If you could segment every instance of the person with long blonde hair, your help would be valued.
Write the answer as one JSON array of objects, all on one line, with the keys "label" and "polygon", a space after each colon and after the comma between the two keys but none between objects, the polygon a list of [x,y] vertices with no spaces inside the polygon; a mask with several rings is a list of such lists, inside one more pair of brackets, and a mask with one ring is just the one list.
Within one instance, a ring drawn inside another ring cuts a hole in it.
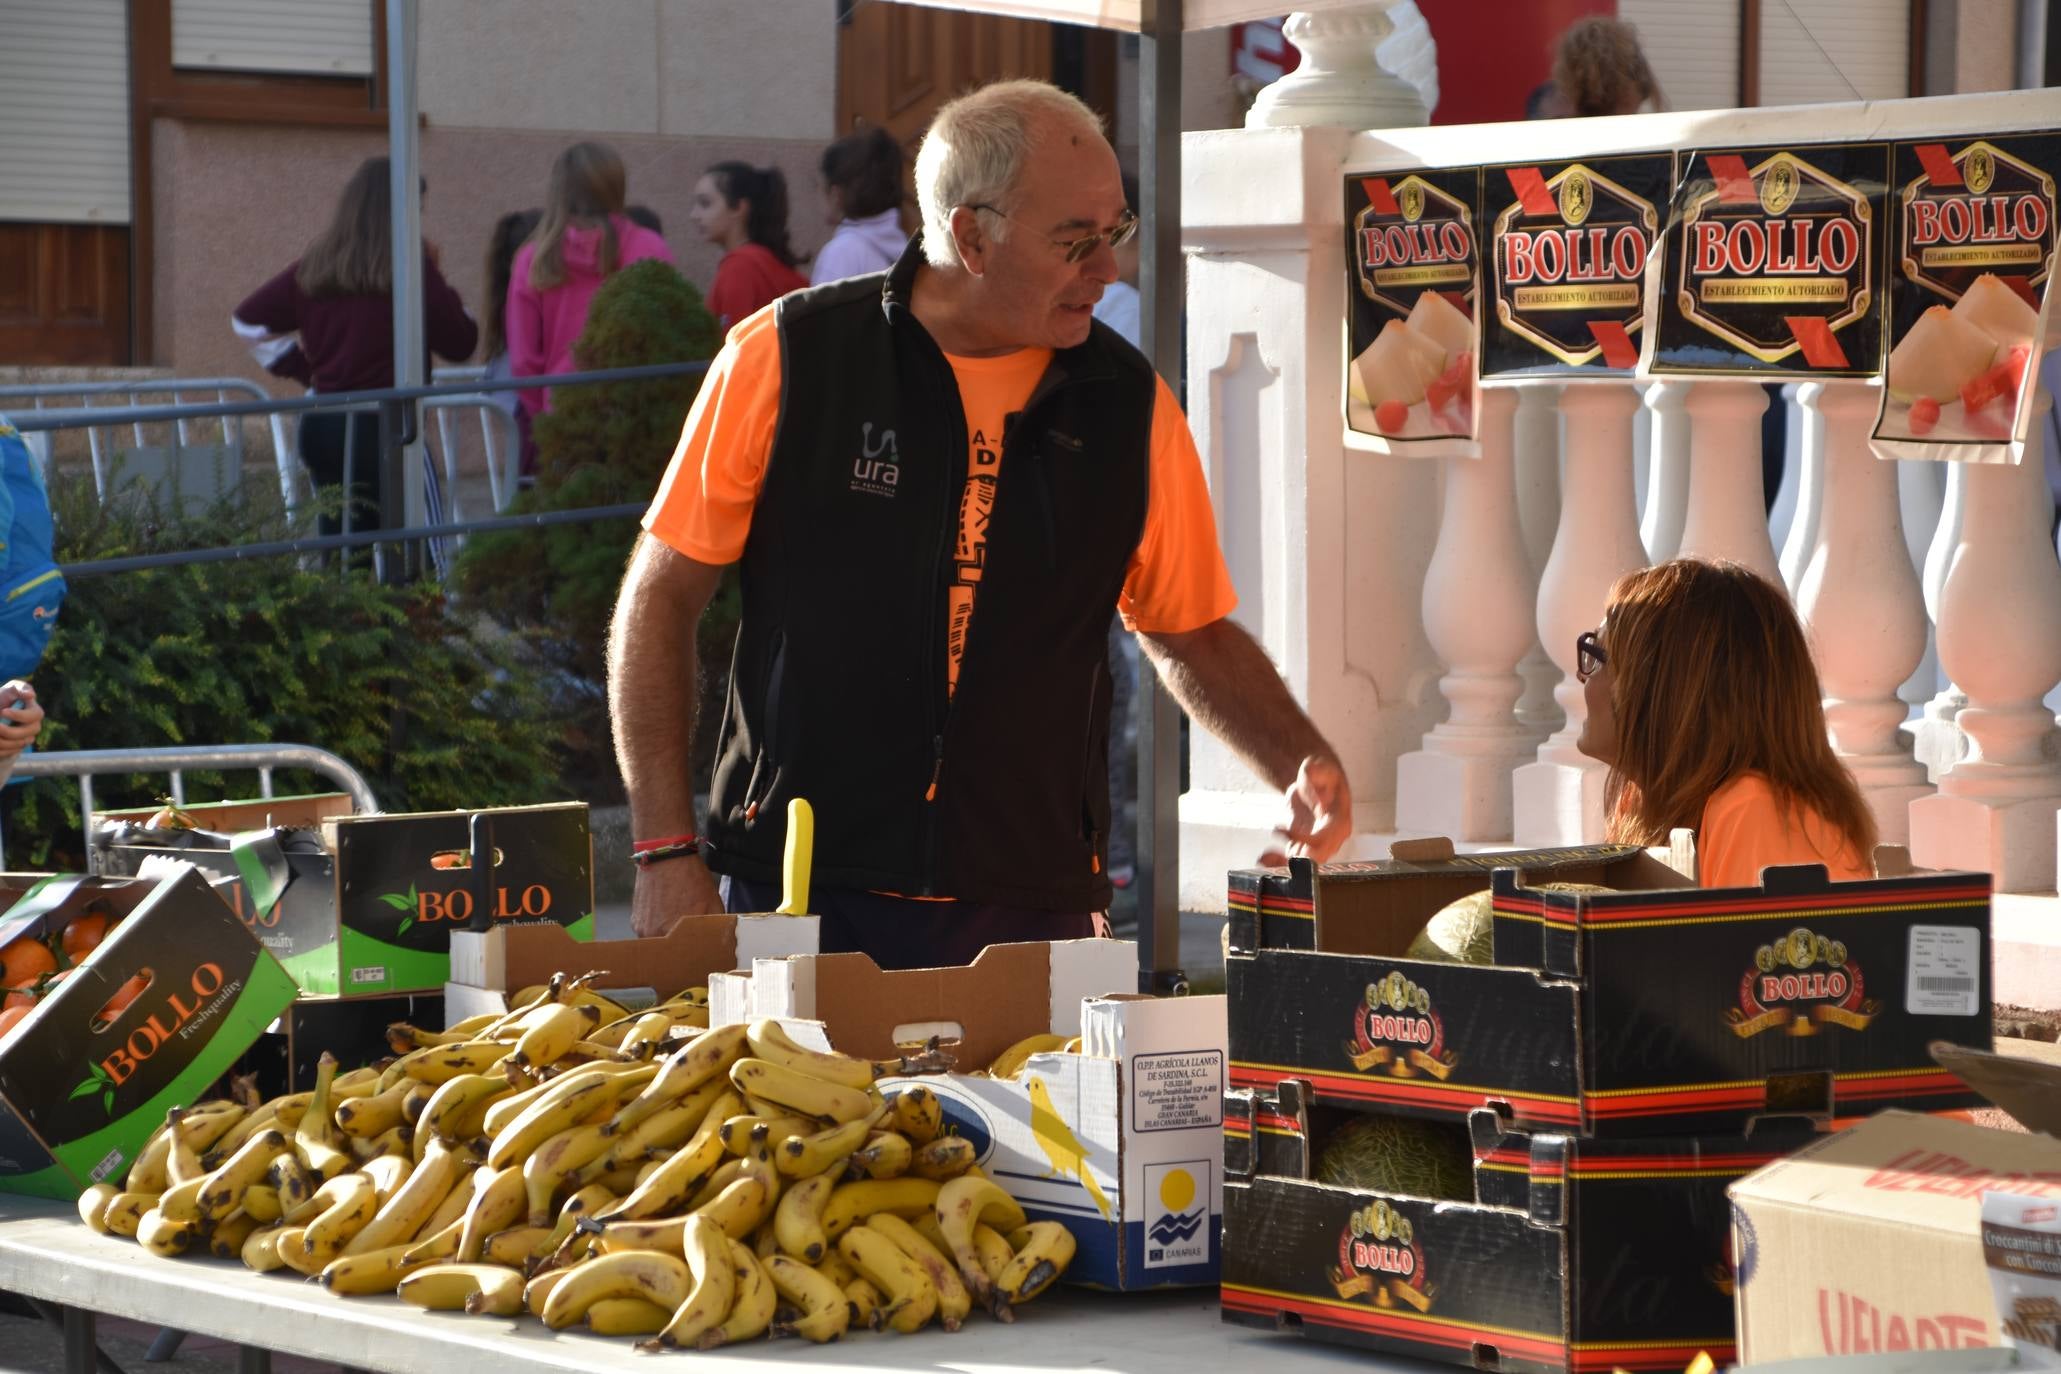
[{"label": "person with long blonde hair", "polygon": [[1702,887],[1758,886],[1763,867],[1820,863],[1835,881],[1871,878],[1876,826],[1856,783],[1831,748],[1818,677],[1802,626],[1782,591],[1739,563],[1681,558],[1626,575],[1612,587],[1602,627],[1578,637],[1578,666],[1588,712],[1577,747],[1610,766],[1605,798],[1612,842],[1663,845],[1676,827],[1695,830]]},{"label": "person with long blonde hair", "polygon": [[[584,328],[591,299],[605,280],[620,268],[652,257],[671,264],[675,260],[663,237],[635,223],[626,213],[626,170],[616,150],[600,142],[580,142],[567,147],[553,162],[543,216],[514,260],[504,314],[510,375],[520,377],[568,373],[579,370],[572,351]],[[548,390],[531,388],[521,392],[522,408],[532,416],[551,408]]]}]

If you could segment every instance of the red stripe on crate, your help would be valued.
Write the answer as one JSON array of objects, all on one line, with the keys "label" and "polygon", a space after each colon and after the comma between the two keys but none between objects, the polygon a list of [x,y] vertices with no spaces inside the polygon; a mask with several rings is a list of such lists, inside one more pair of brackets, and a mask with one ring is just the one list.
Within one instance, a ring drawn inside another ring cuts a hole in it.
[{"label": "red stripe on crate", "polygon": [[1760,1153],[1695,1156],[1634,1156],[1578,1157],[1572,1171],[1578,1175],[1593,1173],[1612,1173],[1633,1170],[1658,1173],[1673,1172],[1705,1172],[1717,1169],[1736,1168],[1743,1172],[1749,1172],[1783,1157],[1785,1152],[1758,1152]]},{"label": "red stripe on crate", "polygon": [[1226,1135],[1242,1137],[1248,1137],[1252,1134],[1253,1128],[1251,1124],[1226,1118],[1223,1125],[1223,1131]]},{"label": "red stripe on crate", "polygon": [[1576,1371],[1607,1370],[1615,1368],[1634,1370],[1666,1370],[1673,1374],[1681,1370],[1699,1353],[1707,1353],[1720,1369],[1732,1365],[1736,1354],[1735,1342],[1729,1341],[1712,1341],[1679,1345],[1575,1347],[1571,1367]]},{"label": "red stripe on crate", "polygon": [[1713,1110],[1731,1106],[1759,1106],[1765,1103],[1765,1086],[1759,1082],[1734,1088],[1669,1090],[1659,1089],[1644,1093],[1591,1097],[1587,1099],[1588,1111],[1594,1117],[1611,1118],[1649,1114],[1663,1115],[1679,1114]]},{"label": "red stripe on crate", "polygon": [[[1797,911],[1856,905],[1855,895],[1849,892],[1798,896],[1760,896],[1723,901],[1680,900],[1630,906],[1593,906],[1586,914],[1588,922],[1599,923],[1675,915],[1705,916]],[[1986,887],[1961,887],[1944,889],[1898,889],[1870,891],[1864,903],[1871,911],[1921,902],[1929,906],[1958,902],[1987,902],[1991,891]],[[1530,908],[1544,913],[1548,909],[1543,898]],[[1515,901],[1504,903],[1502,909],[1515,909]]]},{"label": "red stripe on crate", "polygon": [[1835,1075],[1836,1096],[1842,1099],[1910,1095],[1940,1095],[1972,1092],[1961,1079],[1951,1073],[1934,1073],[1904,1077],[1888,1076],[1877,1078],[1841,1075]]},{"label": "red stripe on crate", "polygon": [[1300,1129],[1299,1123],[1293,1118],[1271,1113],[1255,1113],[1255,1123],[1262,1128],[1298,1133]]},{"label": "red stripe on crate", "polygon": [[1376,1079],[1360,1079],[1300,1070],[1265,1070],[1233,1063],[1230,1078],[1234,1086],[1275,1088],[1288,1077],[1302,1079],[1331,1095],[1367,1101],[1390,1102],[1439,1107],[1478,1106],[1490,1099],[1509,1102],[1518,1117],[1554,1123],[1577,1123],[1580,1115],[1576,1103],[1464,1085],[1452,1087]]},{"label": "red stripe on crate", "polygon": [[1221,1290],[1221,1302],[1227,1307],[1257,1314],[1294,1313],[1309,1321],[1342,1328],[1364,1330],[1422,1344],[1468,1349],[1478,1343],[1556,1364],[1564,1364],[1567,1351],[1562,1342],[1535,1334],[1441,1319],[1427,1315],[1400,1316],[1345,1303],[1310,1300],[1226,1283]]}]

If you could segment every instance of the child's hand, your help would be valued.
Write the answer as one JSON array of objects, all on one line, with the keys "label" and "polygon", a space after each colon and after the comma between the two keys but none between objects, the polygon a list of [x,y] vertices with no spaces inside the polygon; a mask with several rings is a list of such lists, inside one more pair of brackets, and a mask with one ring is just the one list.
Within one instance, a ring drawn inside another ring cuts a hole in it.
[{"label": "child's hand", "polygon": [[27,681],[16,679],[0,685],[0,758],[13,758],[34,742],[40,731],[45,713],[36,699],[33,687]]}]

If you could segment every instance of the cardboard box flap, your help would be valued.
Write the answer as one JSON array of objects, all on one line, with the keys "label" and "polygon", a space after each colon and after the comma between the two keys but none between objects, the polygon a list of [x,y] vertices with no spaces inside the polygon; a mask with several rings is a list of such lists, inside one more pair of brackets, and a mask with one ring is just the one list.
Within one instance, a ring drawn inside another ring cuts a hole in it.
[{"label": "cardboard box flap", "polygon": [[[186,805],[179,807],[207,831],[226,834],[273,828],[319,828],[327,819],[354,814],[354,801],[346,793],[324,793]],[[93,812],[96,831],[106,824],[128,821],[140,824],[162,808],[154,806]]]},{"label": "cardboard box flap", "polygon": [[661,998],[709,981],[711,973],[748,966],[754,958],[814,952],[819,919],[811,917],[764,917],[719,914],[684,917],[665,936],[614,941],[580,941],[559,925],[497,925],[484,932],[453,930],[451,941],[451,982],[474,987],[512,991],[547,982],[554,973],[601,972],[596,988],[651,987]]},{"label": "cardboard box flap", "polygon": [[2061,1066],[2019,1056],[1999,1055],[1936,1040],[1928,1048],[1932,1058],[2030,1130],[2061,1138]]}]

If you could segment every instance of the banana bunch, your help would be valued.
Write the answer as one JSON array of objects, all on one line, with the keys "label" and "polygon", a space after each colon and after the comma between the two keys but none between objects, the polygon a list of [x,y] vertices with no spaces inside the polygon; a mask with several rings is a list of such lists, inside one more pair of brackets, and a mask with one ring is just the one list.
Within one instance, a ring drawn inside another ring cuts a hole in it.
[{"label": "banana bunch", "polygon": [[174,1110],[119,1184],[99,1184],[79,1200],[80,1217],[99,1232],[132,1236],[155,1254],[238,1256],[255,1271],[292,1270],[343,1294],[394,1293],[418,1307],[506,1317],[529,1313],[549,1327],[645,1338],[644,1349],[711,1348],[773,1334],[827,1342],[852,1329],[957,1329],[977,1307],[1001,1322],[1052,1284],[1072,1259],[1075,1238],[1057,1222],[1035,1221],[976,1165],[972,1143],[947,1132],[938,1095],[918,1083],[887,1099],[875,1084],[893,1065],[811,1050],[770,1021],[708,1030],[706,992],[695,988],[644,1013],[630,1013],[564,975],[513,1000],[509,1013],[470,1018],[442,1032],[390,1027],[391,1060],[346,1072],[325,1054],[313,1090],[261,1102],[250,1092]]},{"label": "banana bunch", "polygon": [[1069,1037],[1050,1033],[1042,1033],[1029,1036],[1008,1047],[991,1062],[986,1071],[987,1075],[996,1079],[1013,1079],[1022,1073],[1032,1055],[1051,1053],[1082,1054],[1082,1039],[1078,1036]]}]

